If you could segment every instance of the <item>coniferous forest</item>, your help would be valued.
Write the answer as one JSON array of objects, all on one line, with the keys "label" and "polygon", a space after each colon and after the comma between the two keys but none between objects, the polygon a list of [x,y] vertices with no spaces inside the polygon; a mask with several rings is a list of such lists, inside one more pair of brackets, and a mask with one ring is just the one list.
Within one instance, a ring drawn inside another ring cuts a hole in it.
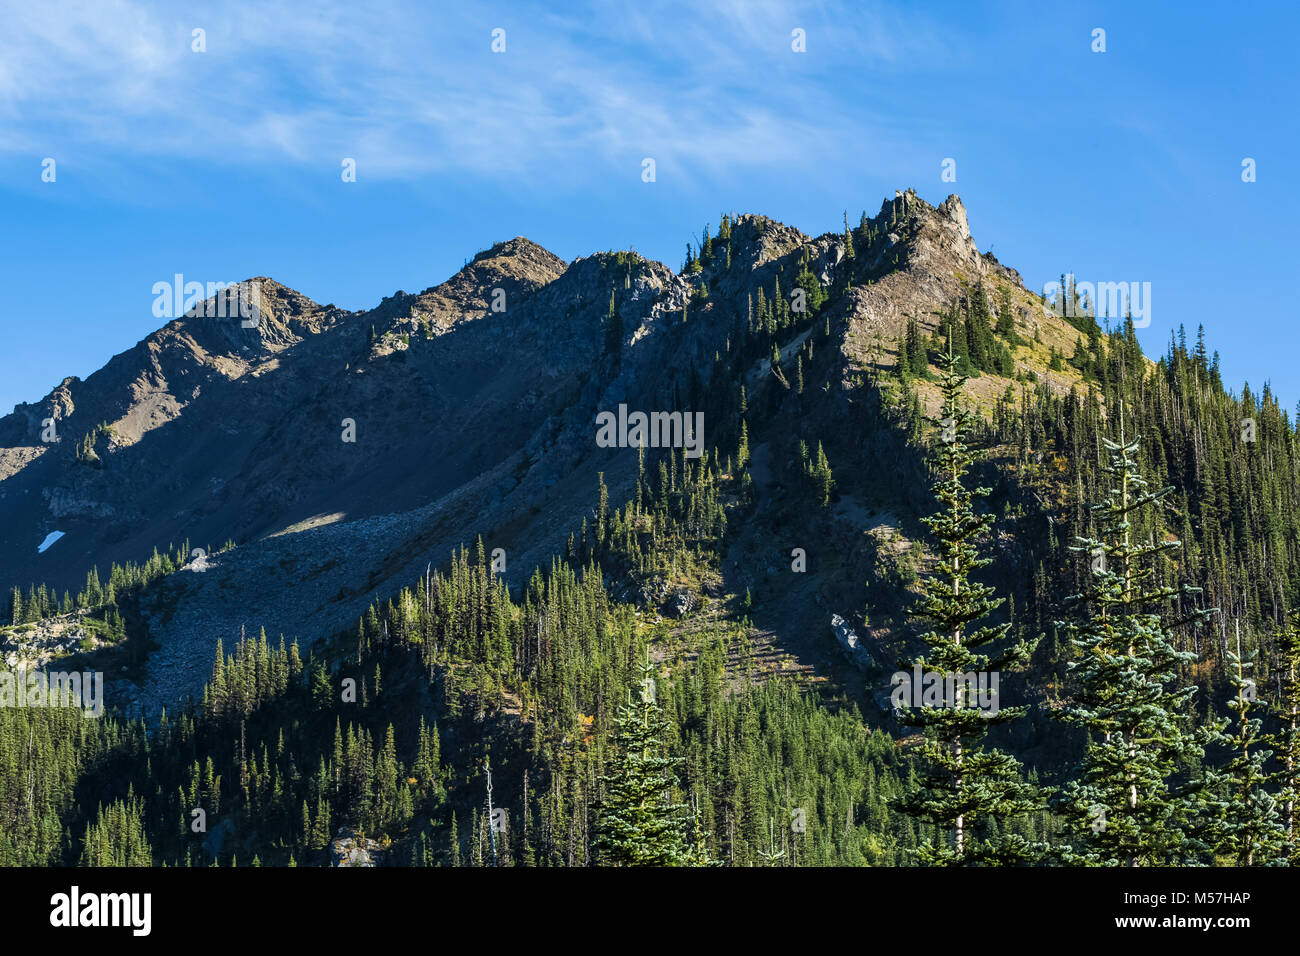
[{"label": "coniferous forest", "polygon": [[[1068,390],[1016,369],[1036,347],[1003,288],[991,303],[981,283],[900,334],[893,360],[878,341],[848,370],[838,347],[845,320],[834,304],[898,266],[880,253],[893,212],[844,230],[849,265],[824,284],[801,257],[743,301],[691,315],[732,270],[733,216],[689,248],[682,272],[700,291],[678,321],[722,323],[724,343],[706,376],[692,369],[672,385],[713,424],[704,454],[640,447],[625,499],[592,474],[587,507],[563,545],[514,587],[495,569],[490,544],[476,535],[401,589],[374,600],[352,627],[328,635],[231,633],[218,640],[203,691],[154,715],[0,707],[0,864],[46,866],[330,866],[352,846],[380,865],[413,867],[1061,865],[1094,866],[1285,866],[1297,860],[1295,811],[1300,734],[1300,434],[1268,389],[1229,391],[1201,333],[1190,348],[1180,327],[1158,359],[1142,355],[1131,320],[1103,328],[1083,307],[1072,357],[1046,350],[1046,364],[1074,370]],[[827,680],[770,652],[785,587],[781,574],[738,575],[737,552],[758,547],[775,563],[799,544],[812,562],[835,560],[853,622],[872,645],[865,677]],[[150,649],[131,629],[141,596],[187,562],[189,543],[136,564],[90,569],[77,596],[34,581],[11,588],[9,633],[62,614],[96,620],[97,654],[136,664]],[[833,559],[815,548],[845,502],[868,499],[896,514],[902,549],[867,543]],[[621,254],[600,260],[611,291],[601,361],[617,370],[624,344],[617,298],[645,263]],[[903,707],[888,702],[898,677],[916,670],[950,677]],[[990,712],[961,674],[998,674]],[[686,595],[674,616],[644,597],[656,588]],[[997,378],[993,400],[975,398],[971,382]],[[852,394],[843,414],[826,413],[840,386]],[[746,373],[758,362],[769,372],[758,385]]]},{"label": "coniferous forest", "polygon": [[38,933],[89,943],[152,936],[188,949],[249,939],[313,950],[444,946],[453,927],[479,948],[631,939],[741,950],[853,928],[889,949],[971,948],[1180,928],[1241,948],[1253,928],[1287,939],[1300,838],[1300,343],[1285,294],[1296,238],[1295,4],[1038,4],[931,2],[489,3],[45,1],[0,12],[0,506],[0,891],[15,952]]}]

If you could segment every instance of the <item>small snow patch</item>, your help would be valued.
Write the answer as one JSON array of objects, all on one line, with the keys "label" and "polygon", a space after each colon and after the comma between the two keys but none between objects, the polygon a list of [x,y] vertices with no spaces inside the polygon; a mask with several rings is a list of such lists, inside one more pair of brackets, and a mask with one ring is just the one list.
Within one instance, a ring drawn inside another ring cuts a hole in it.
[{"label": "small snow patch", "polygon": [[47,535],[43,542],[38,547],[38,554],[43,553],[53,544],[58,540],[63,537],[65,533],[60,531],[54,531]]}]

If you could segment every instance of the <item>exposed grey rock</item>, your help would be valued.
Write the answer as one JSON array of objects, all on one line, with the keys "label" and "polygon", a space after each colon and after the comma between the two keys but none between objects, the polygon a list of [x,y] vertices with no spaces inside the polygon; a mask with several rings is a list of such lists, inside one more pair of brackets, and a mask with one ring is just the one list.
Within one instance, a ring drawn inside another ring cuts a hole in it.
[{"label": "exposed grey rock", "polygon": [[346,827],[339,830],[338,834],[331,842],[329,849],[332,867],[373,867],[378,865],[382,858],[383,852],[378,842],[363,835],[352,829]]},{"label": "exposed grey rock", "polygon": [[873,663],[871,655],[867,648],[861,643],[856,633],[844,618],[837,614],[833,614],[831,620],[832,630],[846,657],[859,669],[867,669]]},{"label": "exposed grey rock", "polygon": [[699,600],[692,590],[685,588],[680,588],[674,592],[672,599],[672,610],[678,618],[684,617],[699,607]]}]

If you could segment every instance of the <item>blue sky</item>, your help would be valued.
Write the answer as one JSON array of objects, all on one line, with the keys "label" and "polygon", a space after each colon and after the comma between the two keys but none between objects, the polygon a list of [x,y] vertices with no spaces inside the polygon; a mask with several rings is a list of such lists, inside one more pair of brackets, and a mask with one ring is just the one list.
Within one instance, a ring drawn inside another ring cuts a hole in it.
[{"label": "blue sky", "polygon": [[[207,283],[267,274],[320,302],[365,309],[396,290],[418,291],[443,280],[492,242],[524,234],[566,259],[624,247],[679,267],[686,243],[723,211],[761,212],[818,235],[909,185],[934,204],[955,191],[965,200],[975,238],[1038,289],[1065,270],[1087,279],[1152,283],[1152,325],[1140,334],[1148,353],[1160,353],[1176,325],[1203,322],[1230,385],[1271,383],[1288,410],[1300,400],[1297,320],[1289,303],[1299,221],[1296,38],[1300,17],[1293,4],[1128,3],[789,3],[760,0],[681,4],[286,3],[0,2],[0,409],[41,398],[66,375],[85,376],[163,323],[152,315],[152,285],[178,274]],[[343,158],[357,160],[357,182],[341,181]],[[1257,161],[1257,182],[1242,183],[1243,158]],[[656,159],[656,182],[642,182],[642,158]],[[956,183],[941,181],[943,159],[956,160]],[[806,31],[806,53],[791,51],[793,29]],[[192,51],[194,28],[206,30],[206,53]],[[1106,52],[1092,52],[1094,28],[1105,29]],[[493,29],[505,29],[505,52],[491,51]],[[55,159],[56,181],[41,181],[44,158]]]}]

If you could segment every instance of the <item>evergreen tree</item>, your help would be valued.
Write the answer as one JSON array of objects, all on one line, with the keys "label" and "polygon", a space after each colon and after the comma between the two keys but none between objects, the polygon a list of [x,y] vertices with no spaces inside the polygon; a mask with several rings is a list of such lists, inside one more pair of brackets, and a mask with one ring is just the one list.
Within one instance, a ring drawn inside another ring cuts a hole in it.
[{"label": "evergreen tree", "polygon": [[[805,301],[806,313],[816,313],[827,299],[827,295],[819,280],[811,271],[808,253],[805,249],[801,262],[801,268],[794,281],[794,287],[803,290]],[[779,298],[779,278],[777,294]]]},{"label": "evergreen tree", "polygon": [[615,294],[612,287],[608,311],[605,321],[605,352],[617,361],[621,356],[623,333],[621,317],[616,309]]},{"label": "evergreen tree", "polygon": [[609,508],[608,499],[608,490],[603,479],[603,472],[598,472],[598,498],[595,517],[595,531],[597,551],[599,552],[603,549],[606,538]]},{"label": "evergreen tree", "polygon": [[926,346],[918,324],[914,318],[908,321],[905,333],[903,354],[901,363],[911,375],[921,378],[926,378],[929,374],[929,361]]},{"label": "evergreen tree", "polygon": [[1273,778],[1264,768],[1272,752],[1263,748],[1260,719],[1249,716],[1258,692],[1252,676],[1258,652],[1241,653],[1239,633],[1237,651],[1228,651],[1229,676],[1235,692],[1227,706],[1236,715],[1236,732],[1229,740],[1232,756],[1222,777],[1227,785],[1227,798],[1221,805],[1221,818],[1215,822],[1219,837],[1217,849],[1230,855],[1237,866],[1267,865],[1285,857],[1286,834],[1275,797],[1265,789]]},{"label": "evergreen tree", "polygon": [[460,847],[460,841],[457,828],[457,819],[454,810],[451,815],[451,820],[448,835],[448,864],[452,867],[459,867],[461,864]]},{"label": "evergreen tree", "polygon": [[992,563],[978,555],[976,541],[992,527],[993,515],[976,513],[975,499],[989,495],[989,488],[967,489],[965,479],[975,456],[968,444],[974,420],[960,400],[965,379],[957,370],[955,357],[949,351],[942,358],[942,438],[936,449],[934,492],[941,510],[923,520],[939,544],[939,560],[926,585],[920,614],[935,626],[921,638],[928,648],[911,666],[941,678],[951,697],[936,707],[927,705],[900,713],[901,721],[923,728],[924,740],[920,752],[925,769],[918,789],[899,803],[900,810],[940,827],[941,837],[918,848],[916,858],[929,865],[1024,864],[1039,858],[1044,848],[1005,827],[1007,821],[1042,808],[1042,799],[1035,787],[1024,781],[1021,766],[1013,756],[981,745],[990,727],[1023,717],[1026,707],[1001,708],[994,689],[991,699],[977,700],[976,677],[1024,666],[1038,641],[1009,641],[1010,623],[974,626],[1003,603],[988,586],[970,579],[971,572]]},{"label": "evergreen tree", "polygon": [[1013,345],[1020,344],[1020,339],[1015,329],[1014,314],[1010,290],[1005,284],[1000,284],[998,290],[998,314],[996,328],[997,334]]},{"label": "evergreen tree", "polygon": [[1297,802],[1300,798],[1300,702],[1300,610],[1293,613],[1278,639],[1280,662],[1281,699],[1277,709],[1280,726],[1279,730],[1268,738],[1268,743],[1276,749],[1276,756],[1280,769],[1277,775],[1280,785],[1278,797],[1282,814],[1282,822],[1288,849],[1287,857],[1291,865],[1300,864],[1300,849],[1298,845],[1295,815]]},{"label": "evergreen tree", "polygon": [[834,481],[830,467],[822,445],[819,440],[816,461],[812,473],[816,486],[819,504],[823,507],[829,506],[831,496],[834,489]]},{"label": "evergreen tree", "polygon": [[682,866],[689,862],[682,819],[683,805],[671,802],[675,761],[665,754],[668,723],[656,699],[654,671],[648,660],[639,667],[641,685],[639,693],[620,708],[612,741],[613,755],[601,780],[607,795],[600,808],[595,845],[605,864],[629,866]]},{"label": "evergreen tree", "polygon": [[[1172,488],[1151,490],[1135,459],[1140,442],[1125,435],[1123,405],[1119,406],[1119,442],[1102,439],[1110,461],[1104,469],[1110,484],[1103,502],[1093,506],[1099,536],[1079,538],[1072,550],[1091,555],[1091,572],[1081,593],[1070,599],[1082,607],[1075,619],[1059,623],[1077,656],[1068,666],[1079,684],[1070,705],[1056,713],[1062,720],[1089,732],[1084,758],[1057,801],[1075,840],[1062,854],[1067,861],[1097,865],[1169,865],[1193,860],[1206,848],[1195,833],[1203,809],[1197,795],[1205,781],[1188,778],[1191,766],[1202,759],[1207,736],[1192,729],[1189,710],[1196,687],[1180,682],[1180,671],[1197,658],[1193,652],[1177,650],[1162,612],[1177,597],[1191,601],[1200,589],[1161,584],[1156,562],[1181,543],[1165,539],[1153,521],[1148,541],[1137,540],[1135,522],[1159,507]],[[1194,610],[1184,623],[1199,623],[1216,611]]]}]

